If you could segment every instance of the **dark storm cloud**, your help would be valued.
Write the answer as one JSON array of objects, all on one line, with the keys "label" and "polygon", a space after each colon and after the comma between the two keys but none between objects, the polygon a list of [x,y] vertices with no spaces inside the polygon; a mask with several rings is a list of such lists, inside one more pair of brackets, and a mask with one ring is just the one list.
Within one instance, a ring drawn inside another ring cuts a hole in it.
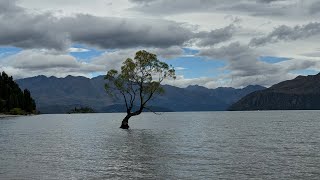
[{"label": "dark storm cloud", "polygon": [[175,45],[181,45],[192,37],[193,33],[189,30],[181,27],[180,24],[171,21],[161,20],[133,19],[98,17],[88,15],[78,15],[75,17],[63,18],[59,23],[59,26],[64,27],[70,35],[71,40],[74,42],[89,44],[103,48],[126,48],[142,46],[143,47],[169,47]]},{"label": "dark storm cloud", "polygon": [[[131,2],[136,3],[136,6],[131,9],[134,10],[147,13],[158,14],[172,14],[188,12],[209,11],[214,10],[216,5],[217,7],[220,3],[219,0],[174,0],[176,1],[168,0],[154,0],[150,1],[146,0],[130,0]],[[225,0],[224,3],[232,2],[232,0]]]},{"label": "dark storm cloud", "polygon": [[5,0],[0,2],[3,10],[0,15],[0,45],[27,48],[43,49],[65,50],[73,43],[81,43],[105,49],[144,47],[152,47],[165,48],[173,46],[183,46],[185,43],[196,42],[201,46],[213,45],[228,40],[232,37],[234,26],[229,26],[209,32],[194,33],[180,24],[172,21],[156,19],[144,19],[105,17],[100,17],[89,15],[79,14],[74,16],[57,18],[50,13],[29,13],[24,9],[15,5],[12,1]]},{"label": "dark storm cloud", "polygon": [[281,41],[285,41],[296,40],[310,37],[315,35],[319,35],[320,33],[320,23],[316,22],[315,22],[304,25],[291,27],[284,25],[280,26],[276,28],[271,32],[265,36],[257,38],[253,38],[250,42],[250,46],[260,46],[264,45],[268,43],[275,43]]},{"label": "dark storm cloud", "polygon": [[309,8],[309,13],[312,14],[319,14],[320,10],[320,1],[315,1],[317,2],[312,3]]},{"label": "dark storm cloud", "polygon": [[15,5],[16,0],[1,0],[0,5],[0,41],[0,45],[9,46],[13,46],[25,48],[39,48],[56,49],[60,50],[65,48],[67,44],[67,34],[58,30],[57,26],[56,28],[57,19],[48,13],[40,14],[32,14],[27,12],[22,8]]},{"label": "dark storm cloud", "polygon": [[257,2],[264,3],[270,3],[274,2],[285,1],[283,0],[257,0]]},{"label": "dark storm cloud", "polygon": [[61,31],[55,26],[56,22],[52,17],[48,19],[47,15],[27,16],[20,15],[18,16],[10,16],[10,19],[7,19],[7,17],[0,16],[0,45],[9,46],[7,45],[25,48],[41,48],[61,50],[66,48],[68,44],[68,36],[66,32]]},{"label": "dark storm cloud", "polygon": [[99,17],[88,15],[78,15],[70,17],[57,18],[50,13],[29,13],[24,9],[15,5],[14,1],[2,0],[0,6],[1,10],[0,15],[0,45],[8,46],[13,46],[25,48],[40,48],[60,50],[64,50],[72,43],[83,43],[103,48],[113,48],[148,47],[168,47],[176,45],[181,45],[192,38],[193,34],[190,30],[183,28],[180,24],[171,21],[121,18],[115,18]]},{"label": "dark storm cloud", "polygon": [[199,46],[209,46],[213,45],[230,40],[232,38],[236,28],[232,25],[229,25],[229,26],[219,29],[213,30],[209,32],[200,32],[195,36],[199,38],[199,42],[196,44]]},{"label": "dark storm cloud", "polygon": [[254,16],[283,16],[292,12],[292,10],[297,11],[303,10],[303,8],[297,9],[297,5],[299,2],[292,0],[236,0],[238,1],[232,0],[175,0],[176,1],[168,0],[154,0],[150,1],[146,0],[132,0],[130,1],[136,4],[132,9],[133,10],[146,13],[155,14],[165,14],[163,15],[171,14],[175,14],[193,12],[237,12],[246,14]]},{"label": "dark storm cloud", "polygon": [[23,9],[19,7],[18,7],[15,5],[16,1],[17,0],[1,0],[0,3],[0,15],[2,15],[6,13],[12,13],[16,12],[23,11]]}]

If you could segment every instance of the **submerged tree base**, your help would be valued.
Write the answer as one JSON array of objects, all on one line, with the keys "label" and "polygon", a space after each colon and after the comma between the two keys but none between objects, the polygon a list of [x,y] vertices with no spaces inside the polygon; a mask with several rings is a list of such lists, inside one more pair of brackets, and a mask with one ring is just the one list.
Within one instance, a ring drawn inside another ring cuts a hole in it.
[{"label": "submerged tree base", "polygon": [[129,125],[127,124],[122,124],[120,127],[120,128],[125,129],[129,129]]},{"label": "submerged tree base", "polygon": [[120,128],[125,129],[129,129],[128,120],[129,120],[131,116],[129,115],[127,115],[123,120],[121,124]]}]

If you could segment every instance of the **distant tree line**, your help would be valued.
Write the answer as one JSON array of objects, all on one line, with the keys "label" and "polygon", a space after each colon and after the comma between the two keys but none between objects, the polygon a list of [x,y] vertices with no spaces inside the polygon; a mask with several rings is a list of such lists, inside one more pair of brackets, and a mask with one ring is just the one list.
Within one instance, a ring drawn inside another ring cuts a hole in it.
[{"label": "distant tree line", "polygon": [[83,113],[95,113],[95,112],[92,108],[88,107],[81,107],[79,108],[75,107],[75,108],[69,111],[68,114],[72,114]]},{"label": "distant tree line", "polygon": [[23,91],[21,90],[16,82],[14,82],[12,76],[9,77],[5,72],[1,72],[3,73],[0,73],[0,113],[19,114],[26,114],[35,113],[36,111],[36,106],[35,102],[31,96],[30,91],[26,89]]}]

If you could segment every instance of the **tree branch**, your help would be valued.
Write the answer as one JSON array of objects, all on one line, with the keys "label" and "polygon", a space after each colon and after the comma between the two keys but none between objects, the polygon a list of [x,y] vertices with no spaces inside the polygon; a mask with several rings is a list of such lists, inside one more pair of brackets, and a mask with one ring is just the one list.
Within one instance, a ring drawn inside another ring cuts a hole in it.
[{"label": "tree branch", "polygon": [[155,112],[151,109],[148,107],[144,107],[144,108],[153,113],[157,115],[161,115],[163,113]]},{"label": "tree branch", "polygon": [[125,101],[125,106],[126,104],[127,113],[130,109],[129,110],[128,105],[127,100],[125,94],[121,91],[119,92],[122,94]]}]

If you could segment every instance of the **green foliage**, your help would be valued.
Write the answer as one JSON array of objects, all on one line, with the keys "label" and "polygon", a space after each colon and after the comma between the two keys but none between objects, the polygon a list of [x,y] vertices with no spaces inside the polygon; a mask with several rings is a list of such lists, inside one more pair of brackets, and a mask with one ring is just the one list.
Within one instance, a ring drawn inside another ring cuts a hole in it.
[{"label": "green foliage", "polygon": [[[159,60],[156,55],[143,50],[136,52],[134,59],[129,58],[125,60],[122,67],[120,72],[113,69],[109,71],[105,77],[109,83],[105,84],[105,88],[109,95],[114,97],[120,96],[124,99],[128,115],[137,115],[141,113],[144,108],[147,108],[147,102],[152,99],[156,95],[162,94],[165,92],[161,86],[161,82],[166,79],[172,78],[175,79],[175,71],[173,67]],[[140,107],[138,111],[132,113],[131,111],[134,105],[138,105]]]},{"label": "green foliage", "polygon": [[69,114],[84,113],[95,113],[95,112],[92,108],[88,107],[82,107],[78,108],[76,107],[67,113],[69,113]]},{"label": "green foliage", "polygon": [[26,115],[27,113],[23,110],[20,108],[14,108],[10,110],[9,114],[14,115]]},{"label": "green foliage", "polygon": [[19,113],[18,110],[19,109],[26,112],[27,113],[31,113],[35,112],[36,108],[36,106],[35,102],[32,98],[30,92],[26,89],[22,92],[18,85],[14,82],[12,77],[9,77],[5,72],[1,72],[3,73],[0,73],[0,113],[4,113],[8,112],[11,113],[11,111]]}]

